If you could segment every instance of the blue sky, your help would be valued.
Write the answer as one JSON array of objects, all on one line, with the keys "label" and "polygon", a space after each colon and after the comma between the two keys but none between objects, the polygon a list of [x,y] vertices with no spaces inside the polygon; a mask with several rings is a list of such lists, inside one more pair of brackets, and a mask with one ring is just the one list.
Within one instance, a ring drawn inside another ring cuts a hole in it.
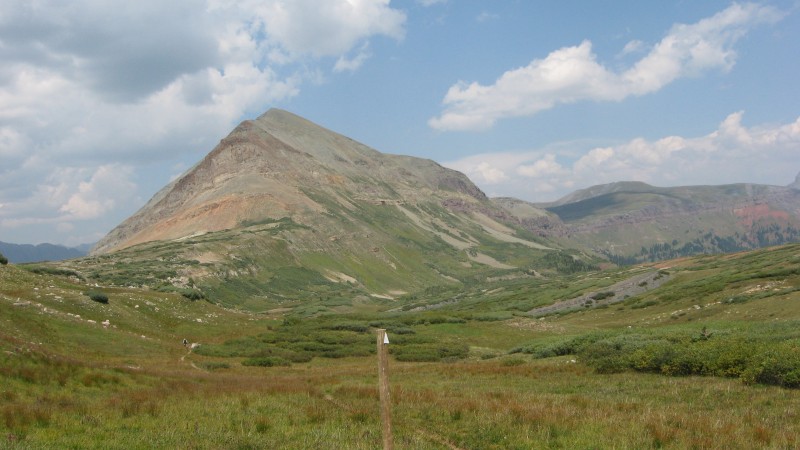
[{"label": "blue sky", "polygon": [[800,170],[800,3],[794,0],[756,2],[619,1],[317,0],[208,0],[113,2],[100,0],[48,1],[0,0],[0,209],[0,241],[76,245],[95,241],[143,205],[155,192],[200,160],[240,121],[254,118],[272,107],[283,108],[382,151],[428,158],[465,173],[490,196],[511,196],[535,202],[552,201],[577,189],[612,181],[635,180],[661,186],[738,183],[790,184]]}]

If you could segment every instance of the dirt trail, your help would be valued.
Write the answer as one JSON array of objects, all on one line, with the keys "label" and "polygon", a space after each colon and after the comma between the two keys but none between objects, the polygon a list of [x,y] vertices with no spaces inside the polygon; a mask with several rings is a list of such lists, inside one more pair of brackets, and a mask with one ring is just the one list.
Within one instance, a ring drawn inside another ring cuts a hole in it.
[{"label": "dirt trail", "polygon": [[[188,349],[187,353],[181,356],[180,361],[181,362],[185,362],[186,357],[192,354],[192,348],[188,348]],[[193,368],[202,371],[206,371],[196,365],[190,360],[189,363]]]}]

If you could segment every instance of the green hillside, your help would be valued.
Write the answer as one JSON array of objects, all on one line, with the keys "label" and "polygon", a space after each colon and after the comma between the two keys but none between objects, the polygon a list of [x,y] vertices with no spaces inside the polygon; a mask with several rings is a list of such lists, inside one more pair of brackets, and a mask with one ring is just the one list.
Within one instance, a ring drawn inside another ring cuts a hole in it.
[{"label": "green hillside", "polygon": [[[455,215],[435,203],[399,206],[353,203],[357,206],[346,211],[330,202],[325,217],[299,224],[288,218],[243,224],[234,229],[208,233],[184,239],[145,243],[112,253],[41,265],[74,272],[86,280],[106,285],[148,287],[155,290],[183,293],[192,298],[204,298],[214,303],[256,311],[265,311],[276,308],[294,308],[307,314],[348,311],[358,304],[383,304],[400,302],[428,289],[461,289],[496,277],[530,278],[535,271],[549,275],[592,269],[602,260],[577,252],[568,252],[547,247],[542,240],[520,229],[503,232],[489,231],[472,218]],[[338,227],[333,232],[328,219],[330,215],[337,216]],[[322,204],[326,199],[320,194],[315,197]]]},{"label": "green hillside", "polygon": [[552,204],[539,205],[564,222],[548,233],[553,239],[566,245],[593,250],[619,265],[626,265],[670,259],[700,254],[727,253],[779,245],[800,240],[800,218],[798,214],[800,202],[800,191],[790,187],[744,184],[713,186],[655,187],[642,183],[622,182],[596,186],[576,192]]},{"label": "green hillside", "polygon": [[[559,258],[551,259],[552,271],[521,276],[489,276],[473,284],[444,284],[391,300],[370,299],[362,292],[338,291],[338,298],[308,295],[315,276],[302,272],[274,275],[285,283],[286,307],[254,312],[148,288],[109,286],[51,266],[0,266],[0,439],[8,448],[220,448],[307,447],[375,448],[380,445],[373,328],[389,329],[395,445],[401,448],[537,448],[544,447],[691,448],[792,448],[800,429],[791,412],[800,398],[800,245],[795,244],[751,252],[699,257],[609,271],[558,271]],[[107,269],[109,274],[157,273],[167,265],[141,266],[134,260],[129,268]],[[536,308],[577,298],[594,299],[544,315],[533,313]],[[176,250],[154,246],[148,250],[155,260],[166,258]],[[107,304],[92,300],[90,292],[106,294]],[[178,254],[173,260],[178,268],[192,260]],[[291,285],[305,300],[289,296]],[[637,292],[624,283],[636,279]]]}]

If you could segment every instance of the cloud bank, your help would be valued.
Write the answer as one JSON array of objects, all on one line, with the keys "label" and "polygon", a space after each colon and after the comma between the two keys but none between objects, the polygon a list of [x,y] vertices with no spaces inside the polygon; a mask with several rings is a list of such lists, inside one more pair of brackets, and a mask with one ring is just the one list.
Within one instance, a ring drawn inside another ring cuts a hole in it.
[{"label": "cloud bank", "polygon": [[[444,113],[429,120],[429,126],[441,131],[487,130],[502,118],[526,116],[564,104],[582,101],[620,101],[631,96],[640,96],[657,91],[679,78],[697,76],[711,70],[730,70],[733,66],[737,57],[732,45],[756,25],[773,23],[781,19],[782,14],[773,7],[754,4],[734,4],[725,10],[691,25],[678,24],[641,59],[628,69],[620,72],[611,70],[598,62],[590,41],[586,40],[579,45],[555,50],[543,59],[536,59],[524,67],[507,71],[491,85],[461,82],[450,87],[443,100]],[[622,53],[628,53],[642,46],[642,42],[634,41],[625,46]]]},{"label": "cloud bank", "polygon": [[[333,71],[355,71],[369,58],[368,43],[375,37],[403,39],[406,14],[389,6],[389,0],[325,0],[211,0],[110,2],[97,0],[0,2],[0,142],[0,229],[5,239],[31,224],[49,224],[64,232],[117,211],[103,228],[72,239],[71,244],[94,241],[120,220],[119,211],[134,201],[143,166],[171,162],[197,151],[207,151],[245,115],[263,111],[266,105],[297,95],[304,83]],[[57,235],[50,241],[63,241]]]},{"label": "cloud bank", "polygon": [[482,154],[444,163],[448,167],[463,172],[491,196],[511,195],[531,201],[552,201],[574,190],[594,185],[618,181],[640,181],[659,186],[760,182],[766,184],[789,184],[800,169],[797,165],[797,150],[800,146],[800,117],[792,123],[772,126],[747,127],[742,124],[743,112],[735,112],[725,118],[714,131],[699,137],[668,136],[657,140],[634,139],[616,145],[585,148],[579,143],[562,143],[558,147],[520,152]]}]

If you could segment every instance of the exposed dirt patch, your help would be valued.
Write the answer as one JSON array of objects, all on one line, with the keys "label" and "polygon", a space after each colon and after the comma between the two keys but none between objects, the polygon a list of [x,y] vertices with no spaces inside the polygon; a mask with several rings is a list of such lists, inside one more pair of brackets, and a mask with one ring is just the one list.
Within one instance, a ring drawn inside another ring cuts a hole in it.
[{"label": "exposed dirt patch", "polygon": [[492,267],[500,269],[514,269],[517,267],[513,266],[507,265],[496,260],[490,256],[481,253],[477,253],[473,255],[468,252],[468,256],[472,261]]},{"label": "exposed dirt patch", "polygon": [[540,319],[520,318],[516,318],[504,322],[510,327],[534,331],[543,331],[559,333],[563,332],[565,330],[562,326],[544,321]]},{"label": "exposed dirt patch", "polygon": [[636,275],[607,287],[600,291],[587,292],[586,294],[570,299],[562,300],[550,305],[532,309],[528,313],[535,316],[542,316],[566,310],[579,308],[588,306],[593,307],[621,302],[626,299],[658,287],[672,277],[662,270],[653,270],[645,273]]}]

